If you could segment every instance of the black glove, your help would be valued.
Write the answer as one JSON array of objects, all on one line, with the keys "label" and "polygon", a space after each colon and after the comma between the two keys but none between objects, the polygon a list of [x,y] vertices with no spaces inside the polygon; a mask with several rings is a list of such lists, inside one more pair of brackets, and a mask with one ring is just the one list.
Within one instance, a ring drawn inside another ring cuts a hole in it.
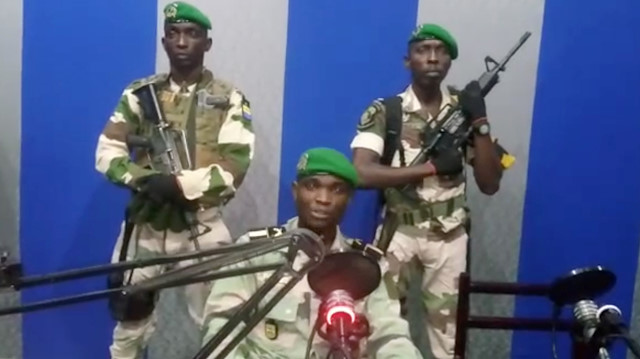
[{"label": "black glove", "polygon": [[148,198],[158,203],[171,202],[178,203],[184,201],[184,196],[176,178],[174,175],[158,174],[153,174],[143,179],[143,182],[141,187],[141,191],[146,194]]},{"label": "black glove", "polygon": [[463,160],[462,155],[460,151],[456,149],[450,149],[441,152],[435,157],[430,160],[431,164],[432,164],[436,171],[436,175],[457,175],[463,171]]},{"label": "black glove", "polygon": [[478,81],[474,80],[467,84],[465,88],[459,93],[459,102],[463,111],[469,120],[473,121],[486,116],[486,107],[484,99],[481,93],[481,90]]},{"label": "black glove", "polygon": [[[154,230],[159,231],[169,230],[176,233],[179,233],[188,229],[189,227],[186,221],[185,214],[185,210],[190,210],[189,206],[167,201],[161,202],[151,199],[145,192],[138,192],[133,195],[128,208],[130,212],[131,220],[137,225],[149,224]],[[187,204],[196,202],[193,202],[187,202]]]}]

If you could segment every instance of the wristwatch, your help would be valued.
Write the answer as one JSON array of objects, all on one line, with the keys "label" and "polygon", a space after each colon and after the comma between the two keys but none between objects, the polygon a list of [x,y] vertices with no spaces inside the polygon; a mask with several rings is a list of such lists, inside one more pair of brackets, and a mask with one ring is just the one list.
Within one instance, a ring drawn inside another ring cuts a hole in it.
[{"label": "wristwatch", "polygon": [[490,126],[488,122],[484,122],[480,124],[475,126],[474,127],[474,132],[480,135],[484,136],[489,135],[490,131]]}]

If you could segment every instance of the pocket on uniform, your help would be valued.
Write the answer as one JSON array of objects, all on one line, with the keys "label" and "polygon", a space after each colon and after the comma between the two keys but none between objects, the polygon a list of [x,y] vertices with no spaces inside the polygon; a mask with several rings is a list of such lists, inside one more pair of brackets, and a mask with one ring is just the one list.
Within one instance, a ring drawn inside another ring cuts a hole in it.
[{"label": "pocket on uniform", "polygon": [[292,323],[296,321],[300,302],[298,298],[290,297],[292,296],[287,295],[266,315],[265,319],[272,319],[277,321],[286,322]]}]

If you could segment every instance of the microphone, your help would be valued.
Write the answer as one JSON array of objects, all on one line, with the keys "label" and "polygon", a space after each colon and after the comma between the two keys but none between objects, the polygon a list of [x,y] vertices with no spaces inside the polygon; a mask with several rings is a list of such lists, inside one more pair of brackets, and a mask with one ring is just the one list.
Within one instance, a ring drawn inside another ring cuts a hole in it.
[{"label": "microphone", "polygon": [[565,305],[574,305],[573,312],[575,319],[583,328],[584,341],[592,348],[597,348],[600,359],[609,359],[607,348],[611,337],[622,337],[635,357],[640,359],[640,346],[630,336],[622,318],[621,310],[613,305],[604,305],[598,308],[593,299],[607,292],[615,285],[616,277],[614,273],[600,266],[574,269],[567,274],[554,280],[550,287],[549,297],[558,309]]},{"label": "microphone", "polygon": [[599,321],[603,323],[608,327],[618,331],[626,331],[625,325],[623,323],[621,310],[615,305],[608,304],[600,307],[597,311],[596,315]]},{"label": "microphone", "polygon": [[[337,359],[359,358],[360,341],[370,334],[368,321],[365,315],[356,312],[355,303],[373,292],[378,286],[381,280],[381,270],[377,259],[366,251],[359,250],[355,249],[342,249],[326,255],[320,264],[309,272],[307,280],[311,289],[321,298],[321,302],[314,331],[322,338],[330,343],[328,358]],[[312,342],[312,337],[310,337],[307,348],[309,352]]]},{"label": "microphone", "polygon": [[560,277],[553,281],[550,288],[549,297],[556,307],[560,308],[565,305],[573,305],[573,313],[577,323],[582,326],[582,336],[586,344],[590,347],[598,350],[599,358],[604,359],[610,358],[606,348],[608,344],[607,338],[602,332],[602,326],[598,317],[598,305],[592,300],[603,294],[611,289],[614,285],[616,281],[615,275],[610,271],[600,266],[580,268],[571,271],[566,275]]},{"label": "microphone", "polygon": [[355,308],[354,299],[348,291],[340,289],[336,289],[329,293],[327,297],[323,299],[320,313],[324,314],[324,322],[326,325],[326,331],[319,330],[319,335],[326,340],[332,343],[332,349],[327,357],[334,359],[347,359],[359,357],[359,345],[360,339],[368,334],[368,322],[366,318],[356,313]]},{"label": "microphone", "polygon": [[[600,322],[599,309],[593,300],[581,300],[576,303],[573,310],[574,315],[576,319],[583,327],[583,336],[586,342],[590,345],[596,340],[600,341],[604,339],[600,333],[601,329]],[[601,359],[609,359],[610,357],[605,346],[598,344],[598,357]],[[596,336],[597,331],[599,335]]]},{"label": "microphone", "polygon": [[583,336],[586,342],[590,342],[594,335],[598,326],[599,319],[598,318],[598,306],[591,300],[581,300],[574,305],[573,312],[574,316],[578,322],[582,325],[583,329]]},{"label": "microphone", "polygon": [[331,292],[325,301],[326,314],[325,319],[328,324],[338,328],[341,336],[345,334],[344,330],[346,326],[355,322],[356,316],[354,306],[354,301],[346,290],[336,290]]},{"label": "microphone", "polygon": [[621,336],[627,345],[628,349],[633,353],[636,358],[640,358],[640,345],[630,337],[627,327],[624,323],[621,310],[617,306],[608,304],[609,305],[604,305],[598,309],[597,316],[601,324],[603,331],[608,335],[612,334]]}]

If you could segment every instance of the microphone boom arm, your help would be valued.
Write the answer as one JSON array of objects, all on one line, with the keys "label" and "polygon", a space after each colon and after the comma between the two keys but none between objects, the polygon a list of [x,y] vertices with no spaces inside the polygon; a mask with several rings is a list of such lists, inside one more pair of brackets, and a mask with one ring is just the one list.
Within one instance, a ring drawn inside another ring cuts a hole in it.
[{"label": "microphone boom arm", "polygon": [[[215,357],[215,359],[221,359],[226,357],[253,329],[289,291],[315,267],[324,259],[325,253],[323,245],[319,246],[320,251],[314,255],[309,255],[310,259],[298,270],[293,269],[293,265],[297,252],[301,250],[308,254],[310,249],[307,243],[298,242],[297,248],[294,246],[290,247],[285,264],[270,276],[247,301],[245,301],[227,322],[199,351],[193,359],[207,359],[210,355],[232,332],[244,318],[251,318],[245,322],[245,326]],[[290,277],[285,285],[279,290],[274,295],[263,307],[256,311],[260,302],[273,288],[277,284],[288,274]]]},{"label": "microphone boom arm", "polygon": [[[16,290],[20,290],[23,288],[31,287],[89,277],[132,269],[164,264],[172,264],[187,260],[242,251],[249,251],[254,248],[263,243],[258,242],[270,241],[268,239],[260,239],[251,243],[235,244],[229,245],[219,248],[184,253],[173,255],[165,255],[147,259],[126,261],[102,265],[91,266],[85,268],[68,270],[41,275],[35,275],[24,278],[21,274],[21,264],[11,264],[4,266],[0,265],[0,288],[5,288],[10,287]],[[18,276],[12,274],[18,272]]]},{"label": "microphone boom arm", "polygon": [[49,274],[23,277],[20,264],[10,264],[0,263],[0,288],[11,288],[15,290],[83,278],[155,265],[177,263],[185,260],[232,253],[228,255],[209,259],[200,263],[169,271],[157,277],[132,285],[41,301],[9,307],[0,308],[0,316],[29,312],[106,298],[110,295],[122,291],[129,293],[141,290],[149,290],[167,288],[235,276],[273,270],[288,263],[284,262],[238,269],[211,272],[224,266],[231,265],[255,257],[280,250],[285,247],[294,248],[299,247],[299,232],[294,231],[274,238],[258,239],[249,243],[233,244],[218,248],[173,255],[167,255],[149,259],[128,261],[57,272]]}]

